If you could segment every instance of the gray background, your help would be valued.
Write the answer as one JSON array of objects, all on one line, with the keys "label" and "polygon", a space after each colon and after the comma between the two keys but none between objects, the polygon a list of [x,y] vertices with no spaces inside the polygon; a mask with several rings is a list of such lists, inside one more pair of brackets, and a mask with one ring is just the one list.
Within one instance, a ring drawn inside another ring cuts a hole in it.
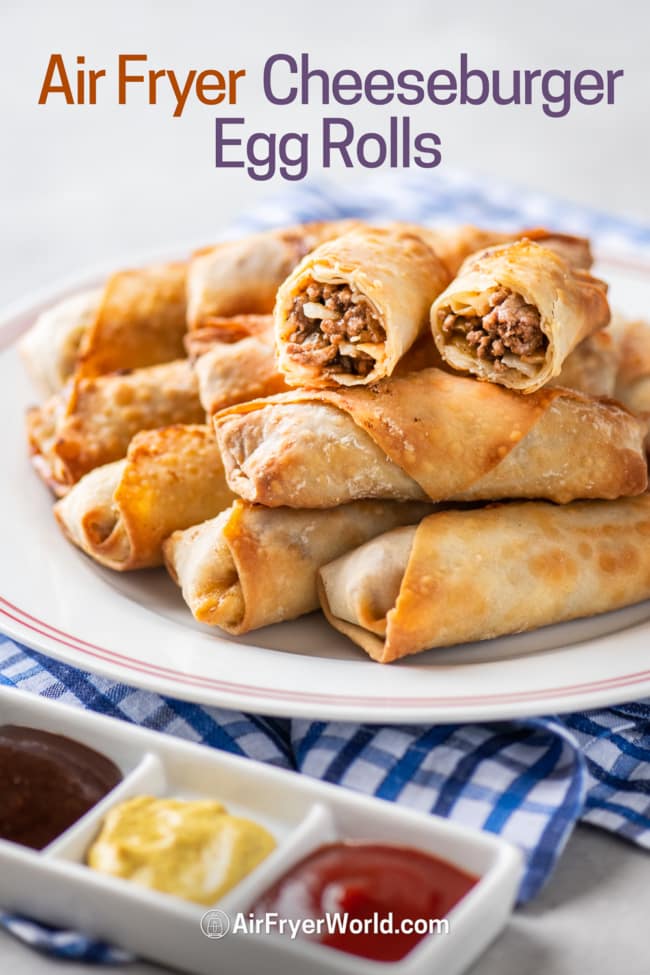
[{"label": "gray background", "polygon": [[[123,266],[145,252],[207,242],[239,212],[282,186],[252,182],[240,170],[216,171],[213,167],[213,108],[190,103],[180,119],[173,119],[171,99],[149,108],[140,97],[120,108],[108,78],[95,107],[68,107],[55,98],[44,108],[36,103],[50,52],[62,52],[71,63],[81,53],[89,66],[115,68],[117,53],[148,53],[150,68],[247,68],[239,106],[227,112],[246,116],[249,129],[318,131],[320,107],[270,108],[261,97],[261,67],[269,53],[310,51],[313,66],[356,70],[455,67],[460,50],[469,51],[471,62],[483,68],[624,68],[615,106],[575,107],[565,119],[548,119],[538,107],[420,107],[410,111],[415,130],[434,130],[442,136],[445,168],[458,166],[650,223],[648,106],[650,6],[642,0],[514,2],[466,0],[461,4],[411,0],[339,0],[223,3],[194,0],[170,2],[65,0],[34,2],[1,1],[0,24],[2,150],[0,157],[2,303],[28,296],[94,265]],[[578,829],[545,893],[514,917],[507,931],[475,967],[483,975],[573,975],[581,971],[609,975],[614,968],[630,975],[647,975],[650,965],[647,919],[650,884],[649,856],[593,829]],[[0,935],[0,971],[38,975],[70,969],[82,975],[97,969],[53,964],[32,954],[5,935]],[[347,110],[359,131],[382,129],[391,109],[368,106]],[[154,970],[140,964],[128,970],[131,974]],[[363,181],[362,170],[344,176]]]}]

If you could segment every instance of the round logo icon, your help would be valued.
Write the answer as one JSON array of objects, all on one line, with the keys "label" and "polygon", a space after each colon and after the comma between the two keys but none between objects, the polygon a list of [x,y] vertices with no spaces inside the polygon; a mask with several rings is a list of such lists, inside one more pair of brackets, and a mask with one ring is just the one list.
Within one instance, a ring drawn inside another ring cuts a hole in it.
[{"label": "round logo icon", "polygon": [[217,908],[209,910],[202,916],[200,924],[202,933],[209,939],[220,939],[224,937],[230,929],[230,917],[222,910]]}]

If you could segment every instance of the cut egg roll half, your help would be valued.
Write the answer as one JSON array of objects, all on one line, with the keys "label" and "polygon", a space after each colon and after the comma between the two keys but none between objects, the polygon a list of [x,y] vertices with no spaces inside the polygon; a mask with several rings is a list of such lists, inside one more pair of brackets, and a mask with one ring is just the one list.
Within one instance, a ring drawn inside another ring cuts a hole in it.
[{"label": "cut egg roll half", "polygon": [[537,390],[559,375],[568,356],[583,340],[608,325],[610,314],[606,285],[585,271],[574,268],[562,257],[549,248],[525,239],[512,243],[490,248],[467,259],[452,283],[435,301],[431,309],[431,326],[436,344],[443,359],[453,368],[526,393]]}]

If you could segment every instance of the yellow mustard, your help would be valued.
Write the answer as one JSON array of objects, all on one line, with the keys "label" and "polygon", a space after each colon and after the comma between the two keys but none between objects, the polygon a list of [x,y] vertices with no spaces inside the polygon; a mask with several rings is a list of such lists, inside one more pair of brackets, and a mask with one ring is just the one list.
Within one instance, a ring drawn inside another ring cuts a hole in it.
[{"label": "yellow mustard", "polygon": [[212,904],[224,895],[271,853],[277,844],[266,828],[248,819],[231,816],[220,802],[208,800],[163,799],[141,795],[128,800],[113,808],[105,818],[100,834],[88,851],[88,865],[101,872],[133,881],[146,887],[206,905]]}]

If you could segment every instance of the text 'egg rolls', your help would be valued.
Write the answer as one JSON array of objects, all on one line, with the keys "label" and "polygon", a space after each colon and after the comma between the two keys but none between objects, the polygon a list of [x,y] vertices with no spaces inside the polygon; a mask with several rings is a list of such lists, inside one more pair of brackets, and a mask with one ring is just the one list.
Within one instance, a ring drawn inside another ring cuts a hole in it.
[{"label": "text 'egg rolls'", "polygon": [[417,526],[389,532],[324,567],[320,573],[321,604],[329,621],[379,662],[387,663],[425,649],[488,639],[616,609],[650,598],[650,495],[602,502],[576,502],[561,507],[542,502],[516,503],[472,510],[435,512]]},{"label": "text 'egg rolls'", "polygon": [[61,528],[71,541],[98,562],[110,568],[121,571],[160,565],[163,561],[162,542],[173,532],[209,519],[232,503],[233,496],[226,484],[219,451],[210,428],[204,425],[176,425],[139,433],[132,439],[125,459],[97,468],[84,476],[54,507],[54,513]]},{"label": "text 'egg rolls'", "polygon": [[96,315],[102,299],[103,289],[98,288],[71,295],[42,312],[19,343],[20,352],[29,374],[41,393],[46,396],[52,395],[60,390],[74,372],[83,335],[91,325]]},{"label": "text 'egg rolls'", "polygon": [[112,374],[94,379],[79,379],[47,401],[43,406],[29,410],[27,416],[27,431],[35,468],[56,494],[62,495],[85,474],[96,467],[124,458],[131,438],[140,431],[178,423],[196,424],[205,421],[205,416],[199,400],[197,379],[189,360],[185,359],[122,374]]},{"label": "text 'egg rolls'", "polygon": [[643,446],[645,424],[623,407],[608,401],[599,401],[562,388],[548,388],[526,396],[490,383],[483,383],[436,369],[426,369],[367,388],[296,391],[236,406],[217,414],[214,424],[231,490],[247,500],[270,506],[331,507],[360,498],[455,500],[497,500],[501,498],[542,498],[564,503],[579,498],[612,498],[642,493],[647,487],[647,470]]},{"label": "text 'egg rolls'", "polygon": [[264,314],[272,312],[278,287],[307,253],[324,241],[340,235],[359,222],[350,220],[311,223],[257,233],[238,240],[229,240],[196,252],[190,262],[187,284],[187,316],[189,329],[195,329],[212,325],[215,318],[235,316],[243,314]]},{"label": "text 'egg rolls'", "polygon": [[392,527],[416,522],[431,511],[430,505],[416,503],[376,502],[357,502],[334,510],[302,511],[251,506],[239,500],[212,520],[172,535],[164,544],[165,560],[171,575],[181,587],[186,602],[197,620],[239,634],[274,623],[295,618],[319,607],[315,576],[320,566]]},{"label": "text 'egg rolls'", "polygon": [[183,338],[186,331],[186,287],[187,265],[181,261],[116,272],[110,277],[105,285],[96,315],[84,334],[79,349],[78,376],[85,378],[91,378],[123,369],[136,369],[171,361],[183,357]]},{"label": "text 'egg rolls'", "polygon": [[290,386],[368,385],[393,373],[401,359],[428,325],[430,304],[450,280],[448,269],[418,233],[398,227],[358,229],[321,245],[305,258],[279,289],[274,313],[279,367]]},{"label": "text 'egg rolls'", "polygon": [[610,315],[606,285],[585,271],[575,269],[550,248],[525,240],[494,247],[468,258],[451,284],[435,301],[431,309],[431,326],[440,354],[451,367],[524,392],[536,391],[559,374],[568,355],[584,339],[608,325]]}]

